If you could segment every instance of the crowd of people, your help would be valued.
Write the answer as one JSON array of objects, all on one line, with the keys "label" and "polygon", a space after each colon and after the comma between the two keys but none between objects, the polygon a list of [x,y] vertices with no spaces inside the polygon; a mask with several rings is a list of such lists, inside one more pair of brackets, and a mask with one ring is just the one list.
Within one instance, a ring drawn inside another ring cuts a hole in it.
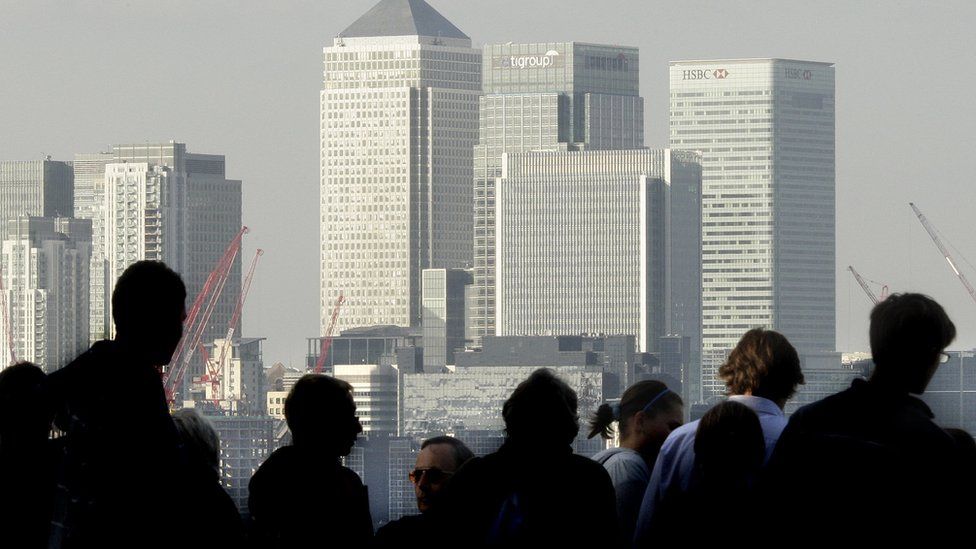
[{"label": "crowd of people", "polygon": [[729,395],[697,421],[683,424],[684,404],[679,395],[659,381],[641,381],[626,389],[618,401],[600,406],[589,420],[589,436],[617,437],[619,445],[588,458],[572,453],[581,426],[576,392],[550,370],[540,368],[515,388],[501,410],[507,436],[499,451],[477,458],[461,440],[444,434],[424,441],[409,476],[415,488],[418,513],[386,524],[374,534],[367,488],[355,473],[341,464],[362,431],[349,383],[314,373],[300,378],[287,397],[284,411],[293,442],[271,454],[251,478],[246,521],[220,484],[218,436],[210,424],[190,409],[170,413],[158,369],[169,361],[181,337],[186,292],[180,277],[160,262],[136,262],[120,278],[111,299],[117,337],[97,343],[69,365],[49,375],[27,362],[0,371],[0,546],[21,548],[156,547],[262,548],[451,546],[456,547],[657,547],[676,542],[781,541],[886,541],[953,538],[974,511],[976,444],[966,431],[942,429],[920,398],[955,337],[955,327],[939,304],[921,294],[894,294],[871,312],[870,342],[875,367],[869,378],[786,417],[783,407],[804,380],[797,351],[781,333],[758,328],[748,331],[719,370]]}]

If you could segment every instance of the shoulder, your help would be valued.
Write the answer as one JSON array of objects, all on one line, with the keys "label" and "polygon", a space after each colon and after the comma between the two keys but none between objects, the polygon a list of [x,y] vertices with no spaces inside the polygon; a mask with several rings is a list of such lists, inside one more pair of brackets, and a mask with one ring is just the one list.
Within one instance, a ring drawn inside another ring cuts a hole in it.
[{"label": "shoulder", "polygon": [[662,455],[676,455],[687,450],[688,446],[692,448],[699,424],[699,420],[695,420],[681,426],[670,433],[662,446],[660,453]]},{"label": "shoulder", "polygon": [[339,466],[337,472],[337,477],[343,482],[355,487],[362,487],[363,485],[362,480],[358,474],[350,468],[343,466]]},{"label": "shoulder", "polygon": [[595,479],[606,479],[609,483],[609,477],[607,471],[604,466],[591,459],[581,455],[575,454],[570,454],[567,461],[568,468],[576,474]]}]

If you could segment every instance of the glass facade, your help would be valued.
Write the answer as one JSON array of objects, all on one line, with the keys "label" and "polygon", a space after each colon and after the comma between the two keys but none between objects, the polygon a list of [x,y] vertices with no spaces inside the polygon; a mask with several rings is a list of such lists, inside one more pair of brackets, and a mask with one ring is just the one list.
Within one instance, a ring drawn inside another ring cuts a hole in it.
[{"label": "glass facade", "polygon": [[[503,405],[516,387],[538,368],[521,366],[481,366],[468,368],[459,367],[455,373],[431,374],[404,374],[403,379],[402,399],[403,415],[400,434],[404,436],[426,436],[468,430],[501,432],[504,427],[501,414]],[[599,367],[558,366],[552,369],[578,393],[580,418],[588,417],[603,401],[604,374]]]},{"label": "glass facade", "polygon": [[484,47],[483,66],[484,95],[481,99],[479,117],[480,133],[474,156],[474,277],[472,316],[473,346],[479,346],[483,336],[496,333],[495,230],[495,181],[501,174],[504,153],[585,148],[635,148],[643,145],[643,100],[638,94],[638,52],[636,48],[565,42],[522,44],[489,44]]},{"label": "glass facade", "polygon": [[461,268],[471,263],[472,219],[472,151],[477,139],[477,112],[481,83],[481,52],[471,47],[469,38],[406,36],[336,37],[333,46],[324,48],[324,85],[321,94],[321,226],[320,285],[321,334],[329,323],[332,304],[342,292],[346,300],[335,329],[382,324],[419,327],[421,321],[421,271],[426,268]]},{"label": "glass facade", "polygon": [[758,325],[782,331],[802,354],[833,350],[835,342],[834,73],[833,64],[779,59],[676,61],[670,66],[670,140],[672,148],[702,151],[702,323],[702,381],[704,398],[723,393],[725,385],[716,378],[716,370],[744,332]]},{"label": "glass facade", "polygon": [[[698,241],[695,237],[698,220],[695,196],[700,185],[696,156],[664,150],[634,149],[508,154],[497,190],[496,283],[498,336],[596,333],[637,335],[640,351],[656,351],[659,338],[675,328],[697,333],[697,285],[684,282],[697,276]],[[687,272],[671,273],[671,257]],[[671,192],[681,193],[674,203],[679,211],[672,211]],[[671,315],[683,321],[679,327]]]},{"label": "glass facade", "polygon": [[472,282],[471,272],[466,270],[446,269],[424,269],[423,275],[423,367],[425,372],[442,372],[446,365],[453,365],[455,354],[458,349],[463,349],[465,342],[465,290]]},{"label": "glass facade", "polygon": [[88,348],[89,342],[88,317],[88,272],[91,249],[91,221],[70,218],[47,218],[23,216],[4,222],[6,237],[0,241],[0,262],[6,310],[0,317],[0,333],[9,333],[10,339],[0,337],[0,355],[8,360],[13,354],[18,361],[29,361],[50,372],[62,367]]}]

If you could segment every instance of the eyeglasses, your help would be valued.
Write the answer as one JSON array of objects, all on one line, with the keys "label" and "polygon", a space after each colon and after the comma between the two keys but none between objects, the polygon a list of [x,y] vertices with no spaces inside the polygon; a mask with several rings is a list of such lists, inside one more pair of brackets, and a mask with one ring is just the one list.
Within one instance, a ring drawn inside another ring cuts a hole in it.
[{"label": "eyeglasses", "polygon": [[940,364],[944,364],[948,362],[950,358],[950,355],[944,352],[940,352],[939,355],[939,362]]},{"label": "eyeglasses", "polygon": [[453,475],[454,473],[441,470],[437,468],[417,468],[409,473],[409,479],[415,484],[419,484],[422,478],[426,475],[426,479],[431,483],[435,483],[443,481]]}]

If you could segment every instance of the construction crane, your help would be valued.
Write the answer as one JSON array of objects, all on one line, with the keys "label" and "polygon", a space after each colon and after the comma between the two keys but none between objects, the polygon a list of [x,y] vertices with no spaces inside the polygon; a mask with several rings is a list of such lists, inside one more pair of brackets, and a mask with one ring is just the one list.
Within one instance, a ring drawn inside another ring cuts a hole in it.
[{"label": "construction crane", "polygon": [[3,274],[2,265],[0,265],[0,308],[2,308],[2,315],[6,340],[7,341],[9,357],[9,365],[13,365],[17,363],[14,346],[12,325],[10,323],[10,318],[6,296],[6,289],[3,283]]},{"label": "construction crane", "polygon": [[956,266],[956,262],[940,238],[937,234],[935,229],[913,202],[909,204],[923,226],[947,262],[950,268],[966,289],[972,299],[976,302],[976,291],[962,272]]},{"label": "construction crane", "polygon": [[243,306],[247,297],[253,276],[258,260],[264,253],[263,249],[258,249],[253,257],[242,285],[241,293],[229,323],[224,342],[219,351],[216,363],[206,360],[207,371],[201,379],[201,381],[210,383],[212,399],[215,403],[219,402],[223,397],[220,384],[221,372],[226,356],[227,349],[231,347],[235,330],[241,316]]},{"label": "construction crane", "polygon": [[865,279],[855,270],[853,266],[849,266],[848,269],[852,274],[857,282],[867,295],[872,302],[875,305],[884,300],[888,297],[889,287],[885,284],[875,281],[869,281],[882,286],[881,297],[876,296],[868,284],[869,280]]},{"label": "construction crane", "polygon": [[325,363],[326,357],[332,342],[333,333],[341,307],[345,300],[341,292],[335,303],[332,313],[329,325],[323,337],[321,346],[320,355],[315,365],[314,373],[321,373]]},{"label": "construction crane", "polygon": [[188,367],[194,351],[200,344],[203,333],[216,306],[223,289],[232,269],[234,261],[240,250],[243,236],[250,231],[244,225],[231,241],[214,268],[209,275],[187,314],[183,333],[163,378],[163,383],[167,398],[170,403],[174,401],[176,389],[182,382],[183,377]]}]

